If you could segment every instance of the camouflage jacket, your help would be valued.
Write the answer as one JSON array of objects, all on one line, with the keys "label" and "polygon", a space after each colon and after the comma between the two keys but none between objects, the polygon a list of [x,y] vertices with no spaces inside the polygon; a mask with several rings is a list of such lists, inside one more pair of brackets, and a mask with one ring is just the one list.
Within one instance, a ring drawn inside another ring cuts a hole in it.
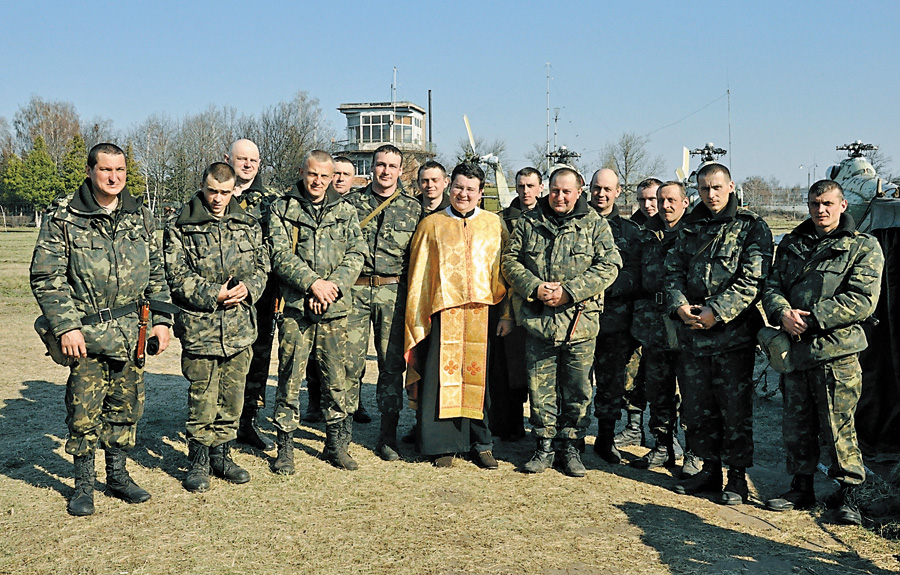
[{"label": "camouflage jacket", "polygon": [[267,225],[268,227],[269,212],[274,201],[278,199],[278,194],[265,188],[262,184],[260,175],[258,174],[251,183],[249,187],[242,192],[238,199],[240,207],[259,222],[263,233],[264,238],[268,237]]},{"label": "camouflage jacket", "polygon": [[[233,197],[221,219],[216,219],[210,214],[198,193],[167,223],[163,241],[166,273],[172,293],[173,301],[183,309],[175,320],[175,335],[181,340],[184,351],[198,355],[228,357],[250,346],[255,339],[257,331],[255,303],[262,293],[269,268],[268,254],[258,222],[240,207],[238,199]],[[219,292],[230,276],[244,283],[249,293],[248,298],[239,305],[226,309],[217,302]]]},{"label": "camouflage jacket", "polygon": [[508,207],[502,210],[501,214],[500,214],[506,226],[509,233],[511,233],[515,227],[516,223],[522,215],[529,210],[522,210],[520,199],[516,196],[512,201]]},{"label": "camouflage jacket", "polygon": [[[445,192],[442,197],[441,203],[433,210],[428,210],[423,206],[424,213],[423,214],[423,218],[428,215],[444,210],[451,205],[450,204],[449,193]],[[420,196],[420,201],[425,201],[421,199],[425,196]]]},{"label": "camouflage jacket", "polygon": [[[732,194],[726,207],[715,216],[704,204],[699,204],[685,217],[675,245],[666,258],[667,313],[678,322],[680,342],[683,350],[701,356],[713,355],[727,351],[756,345],[756,335],[763,322],[756,305],[761,296],[763,285],[771,265],[773,246],[772,235],[765,221],[752,211],[739,207],[736,196]],[[710,306],[719,321],[709,330],[689,330],[677,316],[676,309],[685,304]]]},{"label": "camouflage jacket", "polygon": [[[90,181],[86,180],[74,194],[62,200],[52,208],[45,218],[34,249],[30,272],[30,284],[34,295],[54,334],[58,337],[69,331],[80,329],[83,333],[88,353],[101,355],[120,360],[133,359],[138,336],[138,316],[136,312],[110,321],[86,326],[80,321],[84,316],[97,313],[104,308],[115,309],[145,298],[166,302],[171,301],[153,218],[149,211],[125,191],[120,192],[118,207],[110,216],[94,199]],[[152,324],[172,325],[171,318],[163,314],[153,314]]]},{"label": "camouflage jacket", "polygon": [[[569,343],[578,343],[595,337],[599,334],[603,292],[613,283],[622,264],[609,224],[590,208],[582,194],[571,213],[566,217],[557,219],[546,198],[540,198],[536,208],[523,214],[516,225],[501,259],[502,270],[513,291],[511,299],[517,323],[533,336],[559,345],[564,343],[576,316],[576,303],[585,302],[585,307]],[[536,296],[536,291],[541,282],[560,281],[572,300],[563,306],[553,307],[545,306]]]},{"label": "camouflage jacket", "polygon": [[620,216],[617,206],[614,205],[611,213],[604,217],[610,226],[617,247],[622,260],[622,267],[615,281],[606,291],[605,296],[604,311],[600,319],[600,333],[609,334],[629,330],[632,322],[632,303],[640,289],[640,272],[642,244],[647,239],[646,234],[639,225]]},{"label": "camouflage jacket", "polygon": [[665,281],[666,275],[665,258],[669,251],[674,247],[678,232],[682,228],[683,219],[672,229],[667,229],[661,217],[657,214],[645,221],[646,238],[642,245],[640,264],[641,270],[641,290],[634,302],[634,310],[631,334],[644,345],[659,349],[670,349],[664,316],[666,312],[665,299]]},{"label": "camouflage jacket", "polygon": [[[388,277],[403,276],[407,274],[409,263],[409,244],[419,222],[424,216],[423,208],[419,200],[403,192],[375,217],[370,220],[362,231],[363,238],[368,248],[361,274],[365,276],[375,275]],[[366,218],[380,203],[381,199],[376,196],[371,184],[361,190],[345,195],[346,201],[356,209],[358,223]]]},{"label": "camouflage jacket", "polygon": [[[355,210],[333,189],[329,188],[322,207],[317,210],[308,199],[303,182],[298,182],[287,194],[272,205],[269,225],[273,271],[277,274],[285,307],[296,309],[303,315],[305,296],[314,282],[320,278],[336,283],[342,296],[326,310],[323,319],[332,319],[346,316],[351,306],[350,288],[358,277],[367,252]],[[292,250],[294,229],[298,230],[296,250]]]},{"label": "camouflage jacket", "polygon": [[783,239],[778,248],[771,274],[766,281],[763,296],[763,307],[772,325],[780,326],[783,312],[792,308],[812,312],[805,320],[809,326],[798,342],[791,344],[792,361],[797,369],[807,369],[826,361],[864,350],[867,344],[861,323],[874,312],[879,297],[884,259],[880,245],[872,236],[856,231],[852,218],[843,213],[838,229],[827,236],[818,238],[812,220],[807,219]]}]

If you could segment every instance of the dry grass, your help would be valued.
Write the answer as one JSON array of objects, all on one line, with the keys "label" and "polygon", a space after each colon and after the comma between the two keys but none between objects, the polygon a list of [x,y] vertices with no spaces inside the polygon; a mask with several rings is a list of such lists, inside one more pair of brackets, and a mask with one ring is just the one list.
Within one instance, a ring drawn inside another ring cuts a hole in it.
[{"label": "dry grass", "polygon": [[[619,573],[887,573],[899,568],[900,545],[862,529],[827,524],[828,512],[773,514],[754,504],[725,508],[703,498],[674,495],[670,473],[609,466],[587,452],[588,477],[574,480],[554,471],[528,477],[515,470],[531,454],[531,442],[495,444],[501,468],[489,473],[463,460],[447,471],[416,460],[411,450],[404,447],[405,462],[384,463],[373,454],[378,424],[357,425],[353,453],[361,465],[356,473],[338,471],[317,458],[322,444],[322,426],[303,427],[296,442],[298,473],[288,478],[271,474],[268,457],[252,450],[238,452],[234,458],[251,472],[252,482],[238,487],[215,479],[209,493],[192,495],[180,487],[187,465],[183,429],[186,412],[186,383],[180,375],[177,346],[147,364],[147,404],[131,466],[133,477],[154,495],[148,503],[132,506],[98,493],[96,515],[77,519],[65,514],[65,499],[71,488],[71,458],[64,453],[65,430],[63,399],[66,371],[46,359],[30,326],[37,311],[25,284],[33,233],[0,234],[0,333],[5,344],[0,359],[0,574],[439,573],[525,573],[593,575]],[[749,472],[760,499],[777,495],[787,485],[780,439],[780,397],[757,400],[757,465]],[[364,400],[373,408],[375,364],[370,361]],[[401,422],[405,429],[413,418],[407,409]],[[630,448],[628,458],[642,455],[642,448]],[[818,477],[820,491],[824,493],[828,480]],[[98,484],[105,480],[98,461]],[[275,390],[270,380],[269,403]]]}]

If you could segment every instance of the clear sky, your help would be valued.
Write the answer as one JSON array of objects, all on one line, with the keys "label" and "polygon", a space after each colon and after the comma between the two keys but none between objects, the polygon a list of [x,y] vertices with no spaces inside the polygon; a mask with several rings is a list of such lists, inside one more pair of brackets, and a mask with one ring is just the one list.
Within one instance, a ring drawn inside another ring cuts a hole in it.
[{"label": "clear sky", "polygon": [[817,162],[817,176],[840,157],[834,146],[858,139],[878,145],[900,174],[900,50],[898,46],[899,1],[866,2],[516,2],[510,1],[394,2],[222,2],[84,2],[6,2],[0,44],[3,66],[0,112],[8,121],[31,96],[73,102],[82,119],[109,118],[122,132],[158,111],[177,118],[223,104],[253,114],[304,89],[319,101],[332,128],[344,135],[344,117],[335,110],[343,102],[390,101],[393,67],[398,69],[397,98],[427,107],[427,91],[432,89],[434,140],[444,157],[454,157],[465,132],[462,115],[467,113],[476,134],[489,141],[499,137],[507,142],[512,170],[522,167],[535,142],[543,146],[547,135],[547,61],[550,65],[550,107],[559,109],[558,142],[581,154],[588,168],[598,167],[600,149],[626,132],[649,134],[651,154],[662,154],[668,164],[663,179],[673,177],[684,145],[694,149],[710,142],[729,148],[728,89],[730,93],[731,158],[725,158],[738,181],[750,175],[773,176],[787,184],[806,184],[808,167]]}]

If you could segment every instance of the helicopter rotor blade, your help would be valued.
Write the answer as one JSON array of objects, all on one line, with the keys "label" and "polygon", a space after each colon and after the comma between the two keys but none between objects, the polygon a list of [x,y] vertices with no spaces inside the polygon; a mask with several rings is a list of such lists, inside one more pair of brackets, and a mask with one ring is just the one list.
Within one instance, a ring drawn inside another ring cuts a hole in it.
[{"label": "helicopter rotor blade", "polygon": [[676,170],[676,176],[683,182],[687,180],[689,172],[690,152],[685,146],[683,149],[683,157],[682,166]]},{"label": "helicopter rotor blade", "polygon": [[474,138],[471,129],[469,121],[465,114],[463,117],[473,154],[477,155]]},{"label": "helicopter rotor blade", "polygon": [[508,186],[502,167],[498,158],[495,167],[495,176],[498,192],[498,196],[501,207],[505,208],[509,206],[513,198]]}]

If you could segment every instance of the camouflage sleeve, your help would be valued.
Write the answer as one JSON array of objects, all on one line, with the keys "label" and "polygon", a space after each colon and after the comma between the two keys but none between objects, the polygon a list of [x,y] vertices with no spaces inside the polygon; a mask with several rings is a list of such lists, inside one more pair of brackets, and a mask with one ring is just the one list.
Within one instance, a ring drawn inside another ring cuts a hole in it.
[{"label": "camouflage sleeve", "polygon": [[644,238],[638,229],[632,227],[624,222],[621,229],[626,236],[625,249],[618,250],[621,257],[622,265],[615,280],[606,291],[606,297],[618,297],[631,295],[638,291],[640,287],[641,253],[641,245]]},{"label": "camouflage sleeve", "polygon": [[250,303],[255,303],[261,297],[266,285],[267,280],[270,269],[270,258],[268,246],[264,239],[261,227],[257,223],[252,232],[256,240],[255,244],[254,257],[255,267],[253,275],[248,278],[241,278],[248,290]]},{"label": "camouflage sleeve", "polygon": [[779,326],[784,312],[792,308],[784,290],[785,270],[789,260],[788,250],[785,249],[790,241],[790,235],[782,242],[775,254],[775,259],[771,270],[766,280],[763,291],[762,300],[763,309],[770,324],[774,326]]},{"label": "camouflage sleeve", "polygon": [[347,204],[340,206],[346,209],[346,238],[347,244],[342,261],[332,272],[327,279],[335,283],[344,295],[349,297],[350,289],[360,274],[367,251],[367,245],[362,235],[356,210]]},{"label": "camouflage sleeve", "polygon": [[730,285],[723,291],[709,298],[706,303],[712,308],[719,319],[726,323],[733,320],[756,302],[760,294],[772,263],[773,247],[773,239],[770,229],[762,218],[757,218],[751,222],[747,238],[740,253],[737,270]]},{"label": "camouflage sleeve", "polygon": [[[149,231],[149,260],[150,268],[149,283],[145,291],[144,296],[149,299],[168,303],[172,302],[169,285],[167,281],[163,254],[156,228],[155,219],[146,207],[141,207],[143,217]],[[151,325],[163,325],[170,326],[174,323],[171,315],[166,313],[154,312],[151,321]]]},{"label": "camouflage sleeve", "polygon": [[565,282],[563,286],[575,302],[580,302],[600,294],[609,289],[616,281],[620,270],[624,270],[622,258],[617,248],[610,226],[602,217],[594,228],[592,241],[593,251],[592,260],[589,268],[583,273],[572,279]]},{"label": "camouflage sleeve", "polygon": [[687,271],[690,255],[685,248],[685,236],[683,231],[679,231],[673,247],[665,256],[665,270],[666,274],[665,285],[667,304],[667,313],[674,318],[677,308],[691,303],[687,297]]},{"label": "camouflage sleeve", "polygon": [[54,335],[58,337],[67,332],[82,328],[81,315],[72,298],[71,288],[67,281],[68,256],[66,246],[64,223],[48,215],[44,216],[44,221],[34,249],[30,272],[30,286],[43,314],[49,322]]},{"label": "camouflage sleeve", "polygon": [[881,285],[881,277],[884,265],[884,257],[880,246],[875,238],[861,233],[861,245],[851,271],[843,283],[844,289],[833,297],[821,300],[812,306],[811,313],[820,328],[827,330],[843,327],[864,320],[874,312],[878,301]]},{"label": "camouflage sleeve", "polygon": [[290,200],[286,198],[281,198],[274,203],[270,209],[268,226],[272,269],[279,277],[280,281],[292,289],[302,294],[306,292],[315,281],[321,278],[302,258],[293,252],[292,243],[294,226],[285,217]]},{"label": "camouflage sleeve", "polygon": [[527,268],[520,260],[520,255],[524,247],[527,226],[526,218],[522,217],[518,221],[501,256],[501,270],[510,287],[528,301],[533,301],[532,296],[539,285],[545,281]]},{"label": "camouflage sleeve", "polygon": [[175,225],[174,216],[166,226],[164,233],[164,255],[166,276],[176,301],[185,302],[196,310],[211,312],[216,310],[218,306],[218,295],[222,285],[210,282],[197,273],[189,266],[184,247],[184,239],[180,229]]}]

